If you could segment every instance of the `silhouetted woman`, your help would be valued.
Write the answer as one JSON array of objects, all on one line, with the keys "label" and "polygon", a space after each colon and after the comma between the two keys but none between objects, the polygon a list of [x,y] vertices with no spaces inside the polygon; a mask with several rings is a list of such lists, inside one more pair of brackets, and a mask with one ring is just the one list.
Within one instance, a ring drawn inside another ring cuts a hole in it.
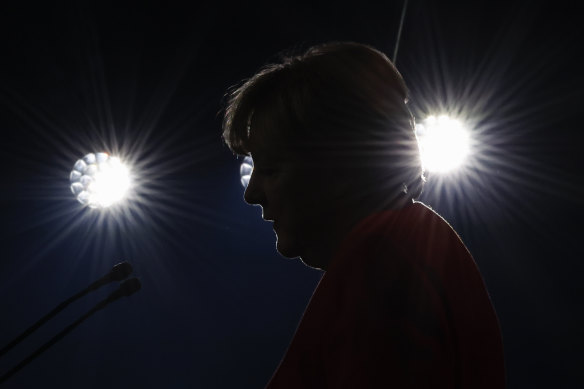
[{"label": "silhouetted woman", "polygon": [[285,58],[281,63],[268,65],[230,94],[224,120],[224,140],[234,153],[252,156],[254,167],[245,195],[246,202],[262,206],[264,219],[273,222],[279,252],[286,257],[299,257],[308,265],[325,271],[280,365],[268,384],[270,388],[503,388],[505,382],[502,344],[498,321],[477,266],[457,234],[439,215],[415,199],[421,192],[424,182],[413,118],[407,106],[407,89],[400,74],[385,55],[369,46],[353,43],[332,43],[313,47],[302,55]]}]

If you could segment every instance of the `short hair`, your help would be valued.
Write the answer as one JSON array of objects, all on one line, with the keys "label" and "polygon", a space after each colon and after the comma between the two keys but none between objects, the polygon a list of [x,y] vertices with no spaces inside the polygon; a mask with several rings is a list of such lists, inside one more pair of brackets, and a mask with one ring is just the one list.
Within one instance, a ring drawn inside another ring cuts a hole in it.
[{"label": "short hair", "polygon": [[261,126],[263,131],[277,131],[277,135],[292,149],[296,148],[328,161],[341,168],[359,169],[358,177],[376,181],[377,188],[397,187],[412,199],[420,195],[424,179],[413,117],[407,105],[408,91],[402,76],[385,54],[367,45],[350,42],[337,42],[313,46],[303,54],[284,57],[280,62],[267,65],[229,94],[223,122],[223,140],[233,152],[242,155],[249,155],[249,142],[255,127]]}]

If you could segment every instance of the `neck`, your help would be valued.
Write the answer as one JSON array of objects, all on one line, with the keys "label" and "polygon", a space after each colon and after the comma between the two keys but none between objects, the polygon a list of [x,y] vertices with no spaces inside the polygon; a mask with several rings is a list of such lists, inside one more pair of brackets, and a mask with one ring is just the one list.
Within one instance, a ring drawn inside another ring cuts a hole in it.
[{"label": "neck", "polygon": [[[301,256],[302,261],[308,266],[326,271],[334,258],[336,252],[344,239],[359,222],[368,216],[381,211],[392,209],[401,209],[412,203],[412,200],[406,196],[401,196],[390,203],[362,201],[358,204],[346,205],[339,210],[334,212],[334,216],[328,219],[321,229],[322,233],[318,237],[314,237],[313,244],[306,248],[305,252]],[[346,210],[353,210],[349,215]],[[372,207],[371,204],[378,204]]]}]

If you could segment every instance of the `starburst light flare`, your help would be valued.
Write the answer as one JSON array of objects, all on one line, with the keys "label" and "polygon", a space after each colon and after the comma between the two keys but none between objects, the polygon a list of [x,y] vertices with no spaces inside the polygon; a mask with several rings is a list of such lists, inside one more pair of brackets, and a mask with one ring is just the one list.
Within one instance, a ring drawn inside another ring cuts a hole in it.
[{"label": "starburst light flare", "polygon": [[110,156],[106,153],[89,153],[75,163],[74,168],[70,175],[71,186],[71,190],[81,204],[89,206],[91,208],[105,208],[119,202],[124,199],[131,185],[130,170],[122,163],[119,158]]},{"label": "starburst light flare", "polygon": [[448,173],[461,166],[469,154],[470,149],[468,132],[461,122],[446,115],[438,116],[430,116],[421,123],[416,125],[416,134],[418,138],[422,162],[425,170],[440,173]]}]

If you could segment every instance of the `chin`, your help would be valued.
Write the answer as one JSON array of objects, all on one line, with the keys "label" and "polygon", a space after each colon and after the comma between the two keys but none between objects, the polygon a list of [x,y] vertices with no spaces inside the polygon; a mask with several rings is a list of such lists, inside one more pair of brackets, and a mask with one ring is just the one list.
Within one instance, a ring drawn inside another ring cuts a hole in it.
[{"label": "chin", "polygon": [[313,269],[324,271],[326,271],[325,267],[322,264],[318,263],[314,263],[308,258],[304,257],[300,257],[301,262],[308,267],[312,268]]},{"label": "chin", "polygon": [[284,238],[278,234],[276,245],[277,251],[283,256],[287,258],[293,258],[298,257],[301,255],[300,251],[297,246],[291,243],[289,239]]},{"label": "chin", "polygon": [[298,251],[283,245],[277,244],[277,247],[276,245],[277,250],[280,254],[281,255],[287,258],[295,258],[300,256],[300,252],[299,254]]},{"label": "chin", "polygon": [[277,250],[283,257],[291,259],[295,258],[299,258],[303,264],[311,268],[319,270],[325,270],[322,264],[311,261],[311,259],[302,254],[298,247],[293,245],[287,245],[280,239],[278,239],[277,244]]}]

